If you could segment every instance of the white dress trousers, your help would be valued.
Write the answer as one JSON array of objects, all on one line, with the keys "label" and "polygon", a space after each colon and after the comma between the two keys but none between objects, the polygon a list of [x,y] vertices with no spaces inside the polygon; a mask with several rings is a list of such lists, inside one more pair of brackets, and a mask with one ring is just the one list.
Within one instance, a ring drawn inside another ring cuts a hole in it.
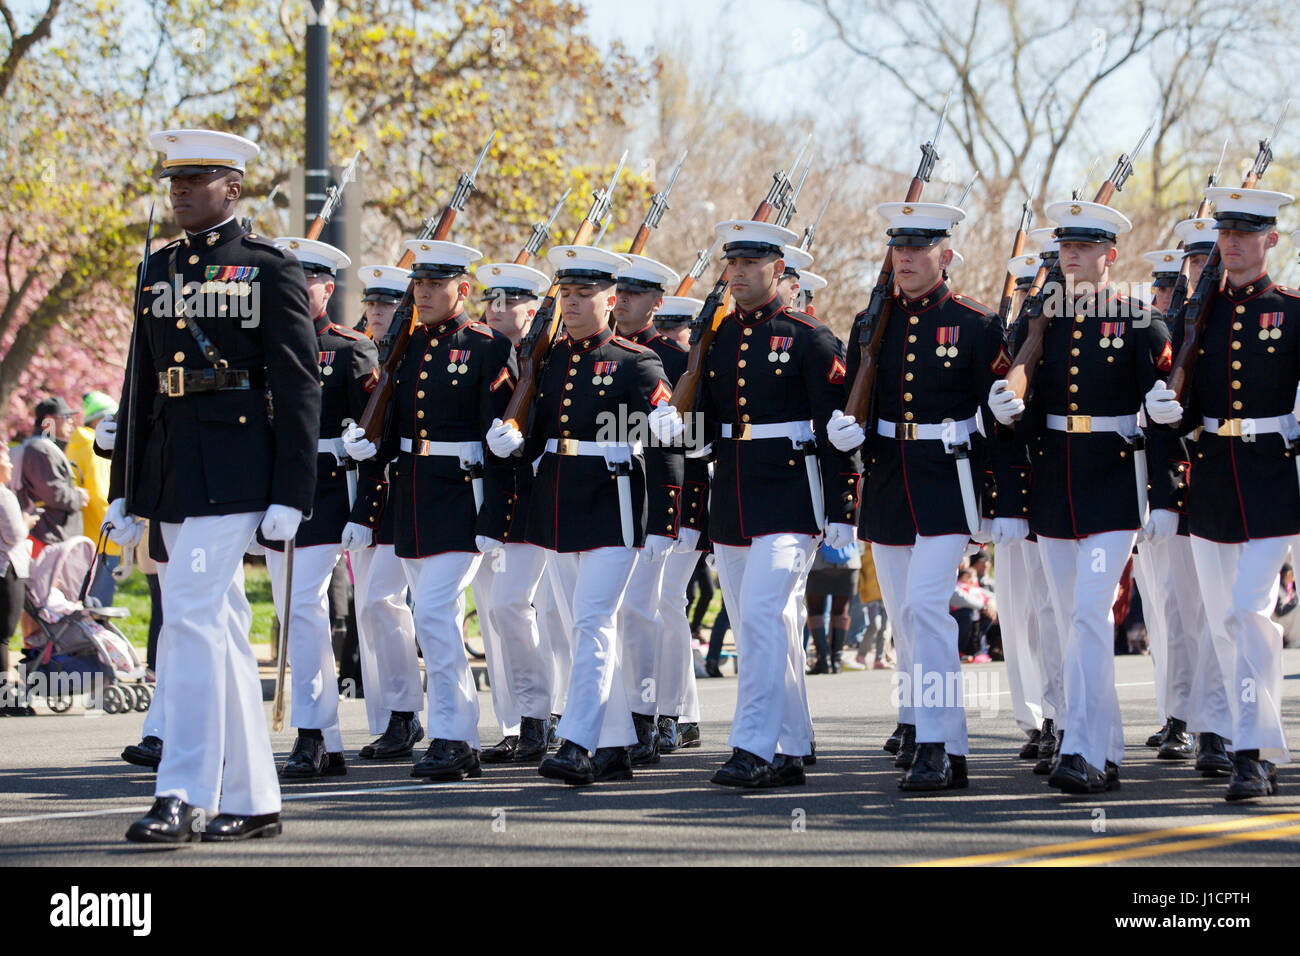
[{"label": "white dress trousers", "polygon": [[1234,723],[1228,737],[1234,750],[1259,750],[1262,759],[1288,763],[1289,757],[1281,715],[1282,677],[1282,628],[1269,618],[1275,606],[1280,586],[1279,573],[1292,539],[1285,537],[1262,538],[1228,545],[1193,536],[1191,542],[1195,565],[1222,675],[1226,676],[1226,695]]},{"label": "white dress trousers", "polygon": [[949,755],[965,755],[969,753],[957,623],[949,612],[949,602],[956,584],[956,576],[968,539],[967,535],[917,536],[914,546],[888,546],[872,543],[872,553],[882,594],[891,621],[901,624],[910,646],[910,662],[906,670],[900,648],[897,691],[911,705],[918,743],[943,743]]},{"label": "white dress trousers", "polygon": [[550,715],[552,675],[552,662],[547,649],[542,645],[533,602],[542,582],[546,564],[546,551],[538,546],[522,543],[506,543],[501,550],[483,560],[473,581],[473,589],[487,657],[494,709],[504,735],[517,734],[521,716],[546,720]]},{"label": "white dress trousers", "polygon": [[353,576],[360,656],[369,733],[383,734],[392,712],[419,712],[423,709],[424,697],[412,612],[406,601],[407,583],[402,564],[391,544],[381,544],[349,552]]},{"label": "white dress trousers", "polygon": [[1112,612],[1118,586],[1136,538],[1135,530],[1093,534],[1077,540],[1039,537],[1039,546],[1057,619],[1067,632],[1063,664],[1065,693],[1063,755],[1080,754],[1094,769],[1103,770],[1106,759],[1119,766],[1123,759],[1124,745],[1114,666],[1114,618]]},{"label": "white dress trousers", "polygon": [[264,514],[256,512],[219,516],[190,517],[179,523],[161,523],[161,532],[170,557],[162,593],[164,617],[159,648],[167,648],[163,725],[165,731],[163,755],[156,778],[155,797],[177,797],[211,814],[262,815],[281,811],[280,794],[264,711],[257,661],[247,637],[253,614],[244,593],[243,557]]},{"label": "white dress trousers", "polygon": [[637,742],[619,656],[618,611],[639,553],[633,548],[604,547],[588,551],[569,553],[550,552],[548,562],[553,591],[565,631],[572,634],[572,666],[568,684],[568,699],[557,730],[558,736],[593,752],[599,748],[632,746]]},{"label": "white dress trousers", "polygon": [[1001,630],[1003,651],[1014,717],[1019,727],[1026,732],[1039,728],[1043,720],[1042,683],[1038,662],[1036,622],[1033,611],[1034,599],[1026,553],[1034,545],[1021,538],[997,546],[995,556],[998,614]]},{"label": "white dress trousers", "polygon": [[804,596],[800,590],[813,556],[816,539],[807,534],[785,533],[755,537],[749,547],[715,544],[716,565],[740,659],[737,706],[728,743],[770,762],[776,753],[802,756],[810,753],[809,719],[805,686],[801,620],[797,608]]},{"label": "white dress trousers", "polygon": [[649,562],[640,550],[619,611],[617,625],[620,642],[620,660],[631,711],[644,716],[656,716],[660,709],[658,661],[665,628],[661,613],[661,597],[666,558]]},{"label": "white dress trousers", "polygon": [[665,558],[659,608],[662,625],[657,665],[658,681],[658,713],[662,716],[671,716],[688,723],[698,722],[699,718],[690,626],[686,613],[686,592],[701,556],[700,552],[693,551],[685,553],[673,551]]},{"label": "white dress trousers", "polygon": [[422,558],[401,558],[404,573],[413,596],[416,637],[423,654],[427,683],[427,733],[430,740],[441,739],[466,742],[474,749],[481,749],[478,731],[478,705],[477,690],[464,645],[463,631],[466,590],[483,556],[476,552],[446,552]]},{"label": "white dress trousers", "polygon": [[[329,615],[328,592],[334,569],[342,552],[341,544],[326,544],[295,548],[288,640],[288,664],[290,672],[290,725],[298,729],[317,729],[322,731],[326,751],[336,754],[343,751],[338,712],[339,693],[337,669],[333,649]],[[267,549],[266,560],[277,615],[284,620],[284,553]]]},{"label": "white dress trousers", "polygon": [[566,627],[555,593],[554,574],[552,570],[553,552],[546,551],[545,556],[545,569],[541,586],[537,589],[534,600],[540,640],[545,660],[548,656],[551,662],[551,714],[563,714],[567,699],[570,673],[572,665],[572,635]]}]

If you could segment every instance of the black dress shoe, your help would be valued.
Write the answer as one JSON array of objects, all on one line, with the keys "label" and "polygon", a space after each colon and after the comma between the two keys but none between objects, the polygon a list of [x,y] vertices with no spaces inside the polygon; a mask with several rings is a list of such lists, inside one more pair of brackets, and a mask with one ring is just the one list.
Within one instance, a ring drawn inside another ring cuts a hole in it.
[{"label": "black dress shoe", "polygon": [[202,842],[230,842],[247,839],[276,837],[281,834],[282,830],[279,812],[261,815],[249,816],[233,814],[220,814],[209,823],[202,833]]},{"label": "black dress shoe", "polygon": [[1038,759],[1032,771],[1036,775],[1049,775],[1055,767],[1057,757],[1063,734],[1055,730],[1052,720],[1048,719],[1044,721],[1044,726],[1039,743]]},{"label": "black dress shoe", "polygon": [[1183,760],[1192,758],[1194,754],[1194,746],[1191,736],[1187,731],[1186,721],[1170,717],[1169,730],[1159,748],[1157,757],[1161,759],[1170,759]]},{"label": "black dress shoe", "polygon": [[487,764],[507,763],[512,761],[516,752],[519,739],[518,735],[508,735],[497,744],[482,750],[480,756],[481,762]]},{"label": "black dress shoe", "polygon": [[175,797],[163,797],[156,799],[148,813],[130,826],[126,833],[126,839],[133,842],[163,844],[182,844],[199,839],[198,827],[202,818],[201,810]]},{"label": "black dress shoe", "polygon": [[1216,734],[1205,732],[1197,734],[1195,768],[1204,777],[1219,777],[1233,773],[1233,762],[1226,749],[1224,738]]},{"label": "black dress shoe", "polygon": [[805,767],[815,766],[817,764],[817,760],[815,746],[815,741],[810,741],[810,750],[809,754],[803,756],[802,760]]},{"label": "black dress shoe", "polygon": [[952,779],[948,789],[967,789],[969,785],[967,759],[966,755],[948,755],[949,762],[952,770]]},{"label": "black dress shoe", "polygon": [[1023,745],[1018,754],[1020,760],[1038,760],[1039,742],[1043,733],[1039,729],[1035,729],[1030,732],[1028,741]]},{"label": "black dress shoe", "polygon": [[934,791],[948,789],[952,782],[952,768],[945,749],[945,745],[941,743],[922,743],[917,745],[914,758],[910,766],[899,782],[899,788],[905,791]]},{"label": "black dress shoe", "polygon": [[406,718],[392,713],[387,727],[383,734],[370,744],[363,746],[359,752],[359,756],[365,759],[382,760],[400,759],[410,757],[414,746],[424,738],[424,731],[418,717]]},{"label": "black dress shoe", "polygon": [[630,758],[632,766],[638,766],[656,764],[660,762],[658,731],[655,716],[632,712],[632,718],[638,742],[630,749]]},{"label": "black dress shoe", "polygon": [[781,754],[776,754],[771,765],[771,786],[787,786],[804,785],[806,781],[804,765],[805,761],[803,757]]},{"label": "black dress shoe", "polygon": [[1103,772],[1088,764],[1081,754],[1066,754],[1061,756],[1060,762],[1052,772],[1048,781],[1049,785],[1066,793],[1083,794],[1104,792],[1107,788],[1105,776]]},{"label": "black dress shoe", "polygon": [[347,773],[344,752],[328,752],[326,763],[321,775],[324,776],[345,776]]},{"label": "black dress shoe", "polygon": [[539,761],[546,756],[548,748],[547,721],[539,718],[522,717],[520,727],[520,731],[512,760],[521,763],[531,763]]},{"label": "black dress shoe", "polygon": [[549,779],[555,779],[574,785],[583,785],[593,783],[595,778],[595,772],[591,757],[585,749],[570,741],[565,741],[560,747],[556,754],[549,756],[540,763],[538,770],[540,775]]},{"label": "black dress shoe", "polygon": [[1276,769],[1273,763],[1258,759],[1258,750],[1236,751],[1233,755],[1233,771],[1224,799],[1233,802],[1274,795],[1277,791]]},{"label": "black dress shoe", "polygon": [[883,750],[892,755],[896,755],[900,747],[904,731],[904,724],[898,723],[894,730],[884,743]]},{"label": "black dress shoe", "polygon": [[664,754],[670,754],[680,746],[680,736],[676,717],[664,715],[658,717],[657,724],[659,739],[659,753]]},{"label": "black dress shoe", "polygon": [[1118,765],[1108,760],[1105,762],[1103,774],[1106,791],[1118,790],[1121,788]]},{"label": "black dress shoe", "polygon": [[1146,740],[1146,746],[1154,748],[1160,747],[1169,731],[1172,718],[1166,718],[1165,722],[1160,729]]},{"label": "black dress shoe", "polygon": [[479,778],[482,774],[478,752],[465,741],[454,741],[438,738],[431,742],[424,757],[414,765],[411,776],[431,781],[457,781],[467,778]]},{"label": "black dress shoe", "polygon": [[287,779],[301,779],[318,777],[324,774],[329,757],[322,739],[313,737],[305,737],[300,734],[296,739],[293,749],[287,761],[280,771],[280,775]]},{"label": "black dress shoe", "polygon": [[894,762],[895,767],[906,770],[912,765],[917,749],[915,724],[904,724],[903,733],[899,749]]},{"label": "black dress shoe", "polygon": [[678,728],[680,732],[680,741],[679,745],[680,749],[684,749],[697,748],[701,746],[701,737],[698,723],[693,722],[689,723],[679,723]]},{"label": "black dress shoe", "polygon": [[154,769],[158,768],[162,754],[163,741],[155,736],[145,736],[139,744],[126,746],[121,755],[121,759],[133,765]]},{"label": "black dress shoe", "polygon": [[711,777],[711,782],[719,785],[746,788],[763,788],[773,786],[772,764],[752,753],[740,748],[733,748],[733,756]]},{"label": "black dress shoe", "polygon": [[705,663],[705,668],[707,676],[711,678],[721,678],[724,676],[721,670],[718,662],[710,658],[706,658]]},{"label": "black dress shoe", "polygon": [[593,771],[593,782],[599,782],[611,780],[629,780],[633,778],[629,747],[609,747],[597,749],[591,759]]}]

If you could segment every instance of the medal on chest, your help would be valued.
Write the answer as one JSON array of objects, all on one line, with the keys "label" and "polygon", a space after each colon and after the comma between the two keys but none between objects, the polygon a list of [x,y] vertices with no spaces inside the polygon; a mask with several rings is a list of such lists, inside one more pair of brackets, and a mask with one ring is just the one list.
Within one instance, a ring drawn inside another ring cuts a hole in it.
[{"label": "medal on chest", "polygon": [[1101,337],[1099,341],[1099,347],[1104,349],[1113,348],[1122,348],[1124,344],[1123,335],[1125,330],[1126,322],[1101,322]]},{"label": "medal on chest", "polygon": [[768,357],[768,361],[772,363],[788,363],[790,357],[789,350],[793,343],[793,337],[786,337],[774,336],[770,338],[770,351]]},{"label": "medal on chest", "polygon": [[939,357],[955,358],[958,354],[957,342],[959,337],[960,326],[943,326],[937,328],[936,333],[937,346],[935,354]]},{"label": "medal on chest", "polygon": [[332,364],[336,355],[336,351],[321,351],[319,354],[318,364],[320,365],[320,371],[322,375],[332,375],[334,370]]},{"label": "medal on chest", "polygon": [[1259,320],[1260,329],[1258,337],[1262,340],[1271,339],[1275,340],[1280,338],[1282,333],[1281,327],[1284,317],[1284,312],[1260,313]]},{"label": "medal on chest", "polygon": [[612,361],[596,362],[593,369],[592,385],[608,385],[612,384],[612,376],[617,364]]},{"label": "medal on chest", "polygon": [[468,371],[467,361],[470,354],[468,350],[451,349],[449,352],[449,363],[446,370],[450,373],[456,373],[463,374]]}]

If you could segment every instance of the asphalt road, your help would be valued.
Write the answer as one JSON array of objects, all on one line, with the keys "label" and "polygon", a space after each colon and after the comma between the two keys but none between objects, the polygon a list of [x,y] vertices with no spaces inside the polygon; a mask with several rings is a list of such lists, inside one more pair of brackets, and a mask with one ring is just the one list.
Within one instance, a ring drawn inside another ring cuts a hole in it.
[{"label": "asphalt road", "polygon": [[[737,689],[734,677],[701,681],[703,748],[666,756],[659,766],[637,770],[635,780],[577,789],[543,780],[532,766],[486,767],[481,780],[425,785],[410,778],[407,763],[367,764],[354,755],[368,739],[362,701],[342,702],[342,725],[350,763],[347,777],[285,785],[284,834],[278,839],[158,850],[126,844],[123,831],[151,802],[153,774],[120,762],[120,748],[139,739],[140,715],[90,717],[69,713],[0,721],[0,864],[40,866],[362,864],[534,865],[689,864],[894,864],[942,862],[952,865],[1294,865],[1300,861],[1300,768],[1281,767],[1279,795],[1244,805],[1223,801],[1224,780],[1203,780],[1187,763],[1158,760],[1142,743],[1157,726],[1149,657],[1118,657],[1117,678],[1128,744],[1120,791],[1099,796],[1062,796],[1015,756],[1024,738],[1013,723],[1002,665],[975,666],[981,698],[969,702],[971,789],[929,796],[906,795],[897,789],[898,772],[879,747],[895,724],[888,698],[891,672],[864,672],[808,678],[820,759],[803,787],[744,793],[711,785],[707,779],[729,752],[724,743]],[[1285,651],[1285,717],[1292,741],[1300,739],[1300,650]],[[498,739],[487,691],[479,693],[484,744]],[[273,736],[278,759],[288,756],[292,734]]]}]

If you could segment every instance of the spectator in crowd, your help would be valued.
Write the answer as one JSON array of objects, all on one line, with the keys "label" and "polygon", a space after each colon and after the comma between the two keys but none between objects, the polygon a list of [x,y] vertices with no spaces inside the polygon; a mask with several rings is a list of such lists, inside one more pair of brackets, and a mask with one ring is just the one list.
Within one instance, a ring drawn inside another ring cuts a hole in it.
[{"label": "spectator in crowd", "polygon": [[724,599],[711,630],[708,650],[705,661],[705,665],[707,676],[719,678],[723,677],[720,665],[722,648],[725,637],[729,629],[729,617]]},{"label": "spectator in crowd", "polygon": [[82,510],[89,500],[89,494],[79,486],[64,450],[74,431],[74,413],[61,397],[50,397],[37,403],[33,435],[18,446],[20,473],[14,477],[19,502],[25,511],[39,513],[39,518],[31,532],[36,553],[44,544],[60,542],[83,534]]},{"label": "spectator in crowd", "polygon": [[24,585],[30,569],[30,544],[28,535],[38,516],[24,514],[10,485],[13,473],[12,463],[7,446],[0,444],[0,681],[0,716],[28,716],[34,713],[30,706],[20,703],[19,687],[10,677],[9,643],[17,627],[23,608]]},{"label": "spectator in crowd", "polygon": [[956,586],[950,600],[950,613],[958,623],[958,645],[962,663],[974,662],[979,652],[979,624],[981,615],[987,603],[987,596],[979,586],[974,571],[969,567],[963,566],[958,569]]},{"label": "spectator in crowd", "polygon": [[1293,647],[1300,643],[1300,613],[1297,613],[1297,608],[1300,603],[1300,597],[1297,593],[1292,565],[1288,563],[1281,567],[1279,593],[1272,619],[1283,628],[1283,647]]},{"label": "spectator in crowd", "polygon": [[[808,674],[840,673],[840,655],[848,635],[850,600],[856,589],[857,579],[861,564],[858,544],[855,539],[841,549],[830,548],[824,542],[818,549],[808,576],[805,592],[805,597],[808,613],[807,623],[818,658],[809,668]],[[828,642],[825,608],[828,596],[830,600],[830,633]]]},{"label": "spectator in crowd", "polygon": [[695,572],[687,587],[687,607],[689,611],[692,642],[702,641],[701,635],[704,617],[713,600],[715,590],[712,571],[705,560],[706,554],[702,552],[696,566]]},{"label": "spectator in crowd", "polygon": [[[89,392],[83,398],[83,425],[75,428],[67,443],[66,454],[80,485],[90,498],[82,510],[83,530],[88,537],[97,538],[108,507],[107,494],[111,461],[96,454],[94,448],[95,426],[107,416],[116,415],[118,404],[103,392]],[[94,579],[88,594],[102,606],[111,606],[115,595],[116,583],[112,573],[121,561],[121,550],[117,545],[105,539],[103,551],[99,559]]]},{"label": "spectator in crowd", "polygon": [[875,570],[871,549],[867,547],[861,556],[861,566],[858,579],[858,596],[863,605],[866,627],[856,655],[857,662],[865,666],[867,650],[874,649],[874,661],[871,667],[876,670],[893,668],[895,663],[886,655],[886,641],[889,629],[888,620]]}]

